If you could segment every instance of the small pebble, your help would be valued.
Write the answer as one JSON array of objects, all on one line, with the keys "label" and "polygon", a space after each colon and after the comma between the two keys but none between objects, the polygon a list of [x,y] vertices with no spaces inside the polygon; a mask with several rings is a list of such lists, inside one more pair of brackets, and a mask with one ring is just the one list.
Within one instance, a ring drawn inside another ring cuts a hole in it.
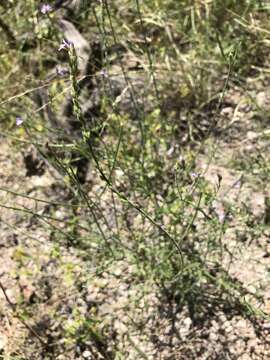
[{"label": "small pebble", "polygon": [[83,357],[83,358],[91,360],[92,359],[91,352],[89,350],[85,350],[82,355]]}]

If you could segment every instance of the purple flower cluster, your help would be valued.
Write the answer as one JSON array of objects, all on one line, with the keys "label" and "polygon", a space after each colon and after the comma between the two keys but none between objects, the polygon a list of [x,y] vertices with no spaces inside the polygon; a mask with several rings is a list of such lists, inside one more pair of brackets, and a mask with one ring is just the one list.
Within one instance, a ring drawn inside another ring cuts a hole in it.
[{"label": "purple flower cluster", "polygon": [[53,9],[51,5],[49,4],[42,4],[41,8],[40,12],[41,10],[41,13],[45,15],[46,14],[50,13]]}]

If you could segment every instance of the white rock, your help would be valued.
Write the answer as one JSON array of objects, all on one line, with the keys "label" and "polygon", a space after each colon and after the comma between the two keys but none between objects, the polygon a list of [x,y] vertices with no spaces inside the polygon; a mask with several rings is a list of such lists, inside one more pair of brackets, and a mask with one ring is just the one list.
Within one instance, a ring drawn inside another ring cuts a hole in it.
[{"label": "white rock", "polygon": [[7,340],[5,336],[4,335],[0,335],[0,350],[3,350],[5,347],[7,343]]},{"label": "white rock", "polygon": [[89,350],[85,350],[82,355],[83,357],[83,358],[91,360],[92,358],[91,352]]}]

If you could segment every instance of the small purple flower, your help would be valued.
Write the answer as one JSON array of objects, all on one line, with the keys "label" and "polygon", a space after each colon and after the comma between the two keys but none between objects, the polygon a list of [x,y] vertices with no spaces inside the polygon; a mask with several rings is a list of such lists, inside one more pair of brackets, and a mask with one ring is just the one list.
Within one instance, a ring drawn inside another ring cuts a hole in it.
[{"label": "small purple flower", "polygon": [[105,78],[108,78],[109,77],[108,73],[106,69],[103,69],[100,71],[100,75]]},{"label": "small purple flower", "polygon": [[69,73],[68,69],[60,66],[57,66],[56,68],[56,72],[59,77],[62,77],[68,74]]},{"label": "small purple flower", "polygon": [[200,177],[200,173],[192,172],[191,175],[192,178],[195,179],[199,177]]},{"label": "small purple flower", "polygon": [[68,41],[64,39],[63,38],[62,42],[59,47],[58,50],[59,51],[64,50],[62,49],[66,50],[70,49],[70,48],[75,45],[70,41]]},{"label": "small purple flower", "polygon": [[239,189],[241,188],[242,184],[241,179],[240,179],[236,181],[233,185],[234,188]]},{"label": "small purple flower", "polygon": [[41,13],[45,15],[46,14],[52,11],[53,9],[51,5],[49,4],[43,4],[41,7]]},{"label": "small purple flower", "polygon": [[20,117],[16,117],[16,124],[17,126],[21,126],[23,124],[24,120]]}]

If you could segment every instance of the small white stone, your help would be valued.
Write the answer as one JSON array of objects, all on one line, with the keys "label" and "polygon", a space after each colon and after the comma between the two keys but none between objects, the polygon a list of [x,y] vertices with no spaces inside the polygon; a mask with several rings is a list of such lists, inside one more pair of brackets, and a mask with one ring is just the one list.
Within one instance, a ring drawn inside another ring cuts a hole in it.
[{"label": "small white stone", "polygon": [[187,330],[189,330],[190,329],[192,325],[192,321],[191,318],[187,317],[184,321],[184,325]]},{"label": "small white stone", "polygon": [[58,360],[65,360],[65,356],[62,354],[58,356],[57,359]]},{"label": "small white stone", "polygon": [[91,360],[92,359],[91,352],[89,350],[85,350],[82,355],[83,357],[83,358]]},{"label": "small white stone", "polygon": [[1,335],[0,338],[0,350],[2,351],[5,347],[7,343],[7,340],[5,336],[3,335]]},{"label": "small white stone", "polygon": [[218,334],[215,332],[211,332],[209,336],[209,338],[212,342],[216,342],[218,339]]}]

